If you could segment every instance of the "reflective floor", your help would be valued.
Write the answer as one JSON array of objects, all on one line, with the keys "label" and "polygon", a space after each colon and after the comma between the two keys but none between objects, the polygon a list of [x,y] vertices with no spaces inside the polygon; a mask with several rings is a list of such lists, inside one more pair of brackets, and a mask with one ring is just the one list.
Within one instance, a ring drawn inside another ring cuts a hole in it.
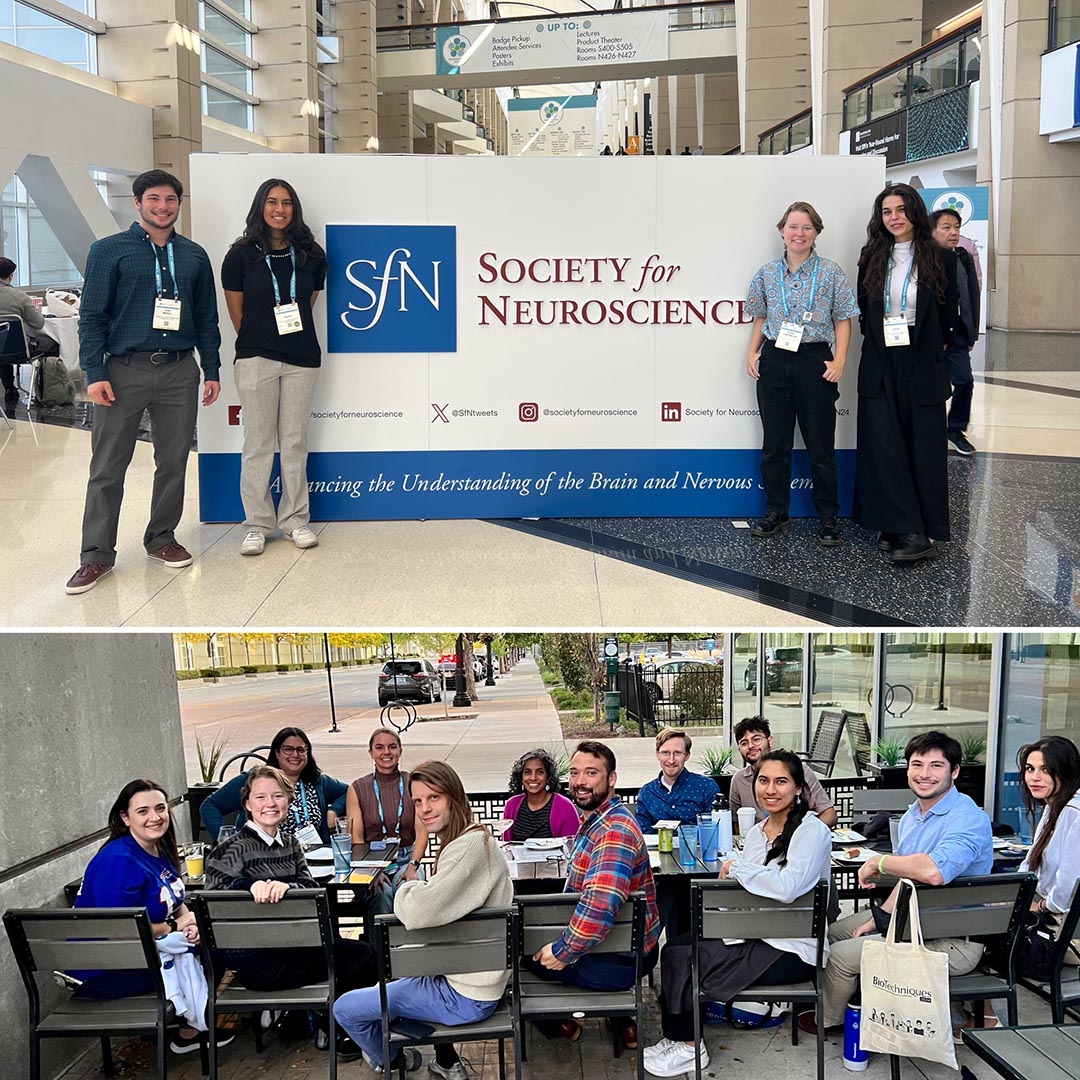
[{"label": "reflective floor", "polygon": [[953,538],[937,559],[899,568],[884,562],[873,536],[844,521],[844,545],[831,551],[818,548],[814,521],[797,521],[786,537],[758,542],[729,519],[607,519],[524,521],[337,522],[317,525],[321,546],[304,553],[278,538],[257,559],[239,556],[240,526],[198,524],[195,456],[189,469],[188,506],[178,537],[197,558],[188,570],[170,571],[147,561],[139,543],[152,480],[152,447],[140,443],[127,481],[116,571],[88,595],[67,597],[62,585],[76,567],[90,441],[85,403],[58,410],[18,408],[13,431],[0,421],[0,503],[9,551],[0,568],[0,626],[461,626],[800,626],[805,624],[959,626],[1075,625],[1080,619],[1080,372],[1003,372],[979,376],[970,438],[980,451],[972,458],[949,458]]}]

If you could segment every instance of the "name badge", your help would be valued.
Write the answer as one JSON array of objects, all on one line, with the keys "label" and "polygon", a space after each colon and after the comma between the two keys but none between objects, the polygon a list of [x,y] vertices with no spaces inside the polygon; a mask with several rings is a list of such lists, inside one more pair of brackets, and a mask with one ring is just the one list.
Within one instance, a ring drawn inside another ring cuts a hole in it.
[{"label": "name badge", "polygon": [[905,316],[885,317],[884,324],[884,338],[886,346],[909,346],[909,327]]},{"label": "name badge", "polygon": [[306,824],[295,831],[295,837],[302,846],[318,846],[322,844],[321,837],[315,828],[310,824]]},{"label": "name badge", "polygon": [[384,840],[372,840],[369,845],[369,849],[373,851],[381,851],[387,849],[387,842]]},{"label": "name badge", "polygon": [[283,335],[299,332],[303,329],[298,302],[276,305],[274,311],[278,334]]},{"label": "name badge", "polygon": [[800,323],[788,322],[782,322],[780,331],[775,342],[776,348],[795,352],[799,349],[804,331],[804,325]]},{"label": "name badge", "polygon": [[176,331],[180,329],[182,301],[159,297],[155,300],[152,328],[157,330]]}]

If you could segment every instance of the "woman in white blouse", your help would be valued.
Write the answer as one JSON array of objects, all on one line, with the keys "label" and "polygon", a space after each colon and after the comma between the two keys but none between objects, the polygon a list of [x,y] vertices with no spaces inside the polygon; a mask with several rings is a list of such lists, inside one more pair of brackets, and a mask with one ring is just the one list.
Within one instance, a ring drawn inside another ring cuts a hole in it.
[{"label": "woman in white blouse", "polygon": [[[1041,807],[1032,847],[1020,867],[1020,871],[1030,871],[1038,875],[1037,894],[1031,909],[1045,914],[1048,921],[1058,930],[1064,914],[1069,909],[1080,875],[1080,752],[1070,740],[1059,736],[1048,736],[1020,749],[1017,760],[1024,783],[1022,790],[1024,801],[1033,819]],[[1074,939],[1065,959],[1066,964],[1080,964],[1080,940]]]},{"label": "woman in white blouse", "polygon": [[[736,881],[752,893],[789,903],[808,892],[819,881],[830,881],[831,832],[805,802],[806,780],[802,761],[789,751],[777,750],[761,756],[755,780],[756,800],[769,817],[754,826],[745,839],[742,855],[724,862],[719,877]],[[729,944],[721,940],[700,943],[701,987],[713,1000],[729,1001],[754,983],[780,984],[807,980],[816,961],[817,944],[814,939],[762,940]],[[664,1038],[644,1051],[645,1069],[654,1076],[675,1076],[694,1069],[693,1014],[694,1003],[690,975],[690,934],[674,937],[664,948],[660,957],[662,990],[661,1013]],[[702,1068],[710,1064],[704,1041],[699,1046]]]}]

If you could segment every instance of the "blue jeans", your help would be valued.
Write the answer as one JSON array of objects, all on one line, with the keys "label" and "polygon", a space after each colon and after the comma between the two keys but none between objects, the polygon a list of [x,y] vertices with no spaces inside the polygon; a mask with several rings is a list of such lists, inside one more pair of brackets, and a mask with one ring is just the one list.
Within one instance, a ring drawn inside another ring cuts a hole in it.
[{"label": "blue jeans", "polygon": [[[423,1022],[456,1025],[476,1023],[490,1017],[500,1001],[478,1001],[459,994],[450,986],[445,976],[400,978],[387,984],[388,1014],[395,1019],[404,1018]],[[334,1018],[378,1067],[382,1067],[382,1038],[380,990],[376,986],[351,991],[338,998],[333,1007]]]}]

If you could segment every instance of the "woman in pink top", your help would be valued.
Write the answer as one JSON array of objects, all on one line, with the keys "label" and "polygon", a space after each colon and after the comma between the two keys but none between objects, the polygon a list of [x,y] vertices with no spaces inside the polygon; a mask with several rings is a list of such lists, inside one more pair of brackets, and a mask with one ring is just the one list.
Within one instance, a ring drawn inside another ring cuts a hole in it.
[{"label": "woman in pink top", "polygon": [[576,835],[579,824],[579,815],[573,803],[559,792],[560,784],[557,767],[549,754],[541,748],[524,754],[514,765],[510,777],[509,786],[512,797],[506,803],[504,815],[512,823],[504,835],[504,840],[518,842],[536,838],[552,838]]}]

